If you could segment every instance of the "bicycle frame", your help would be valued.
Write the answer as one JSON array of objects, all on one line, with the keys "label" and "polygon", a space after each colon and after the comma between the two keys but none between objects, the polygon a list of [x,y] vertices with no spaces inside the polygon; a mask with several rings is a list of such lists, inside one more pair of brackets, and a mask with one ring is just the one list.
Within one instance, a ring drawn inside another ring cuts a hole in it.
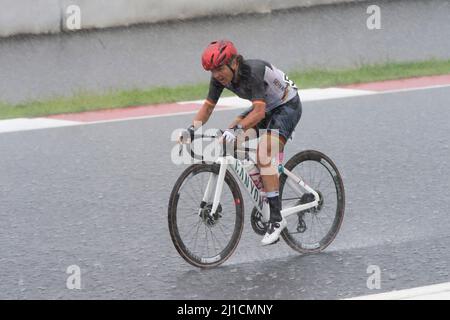
[{"label": "bicycle frame", "polygon": [[[202,203],[207,203],[211,201],[212,192],[215,185],[212,210],[210,212],[211,217],[215,213],[219,205],[225,176],[227,170],[231,170],[248,192],[253,203],[257,209],[262,215],[262,222],[268,222],[270,217],[270,211],[268,202],[265,200],[265,196],[256,186],[245,169],[240,160],[231,156],[221,156],[216,161],[220,166],[219,174],[218,175],[211,173],[207,184]],[[283,173],[287,175],[286,183],[287,183],[297,192],[300,198],[304,193],[302,189],[314,195],[315,200],[311,202],[287,208],[281,210],[281,215],[285,218],[293,214],[318,206],[319,202],[319,197],[318,193],[306,184],[305,184],[303,180],[292,173],[281,164],[279,166],[279,173]],[[200,215],[201,208],[199,212]]]}]

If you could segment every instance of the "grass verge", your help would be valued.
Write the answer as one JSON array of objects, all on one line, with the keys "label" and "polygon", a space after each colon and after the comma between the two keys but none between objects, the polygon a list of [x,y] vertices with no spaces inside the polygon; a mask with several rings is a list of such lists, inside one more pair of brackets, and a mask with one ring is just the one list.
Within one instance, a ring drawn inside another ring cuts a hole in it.
[{"label": "grass verge", "polygon": [[[80,92],[70,97],[60,97],[39,101],[33,101],[12,105],[0,101],[0,119],[27,117],[34,117],[55,114],[79,112],[150,104],[167,103],[181,101],[203,99],[207,93],[208,83],[201,84],[172,87],[157,87],[145,89],[140,89],[113,91],[101,94]],[[367,65],[353,69],[340,69],[330,70],[312,69],[304,71],[298,71],[288,72],[289,76],[297,85],[301,89],[309,88],[326,87],[358,83],[434,75],[450,74],[450,60],[430,60],[426,61],[405,63],[392,63],[372,65]],[[228,91],[223,95],[232,95]]]}]

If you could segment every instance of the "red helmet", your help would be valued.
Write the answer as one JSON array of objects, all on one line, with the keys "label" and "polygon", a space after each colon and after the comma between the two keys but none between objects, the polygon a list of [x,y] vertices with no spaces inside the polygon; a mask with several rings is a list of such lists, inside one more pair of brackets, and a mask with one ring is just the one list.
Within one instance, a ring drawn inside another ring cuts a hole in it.
[{"label": "red helmet", "polygon": [[217,41],[211,42],[208,46],[204,51],[202,55],[202,64],[204,69],[208,71],[212,69],[216,68],[224,64],[228,64],[233,56],[237,55],[237,51],[234,45],[231,41],[225,40],[221,40]]}]

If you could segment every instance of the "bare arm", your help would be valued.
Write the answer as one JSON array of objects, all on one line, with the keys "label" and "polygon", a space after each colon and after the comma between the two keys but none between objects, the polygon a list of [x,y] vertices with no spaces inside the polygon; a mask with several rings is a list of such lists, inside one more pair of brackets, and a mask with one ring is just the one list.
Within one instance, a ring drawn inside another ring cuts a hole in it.
[{"label": "bare arm", "polygon": [[193,121],[194,128],[196,129],[205,124],[209,119],[215,107],[215,104],[211,101],[207,99],[203,104],[201,108],[197,113]]},{"label": "bare arm", "polygon": [[232,128],[237,125],[237,124],[241,122],[242,118],[243,119],[245,118],[241,116],[239,116],[235,118],[228,127],[228,128]]},{"label": "bare arm", "polygon": [[245,130],[255,127],[259,122],[265,118],[265,113],[266,105],[264,101],[260,100],[255,100],[253,103],[253,110],[244,118],[239,118],[241,117],[236,118],[234,122],[232,123],[236,122],[233,126],[239,123],[243,128]]}]

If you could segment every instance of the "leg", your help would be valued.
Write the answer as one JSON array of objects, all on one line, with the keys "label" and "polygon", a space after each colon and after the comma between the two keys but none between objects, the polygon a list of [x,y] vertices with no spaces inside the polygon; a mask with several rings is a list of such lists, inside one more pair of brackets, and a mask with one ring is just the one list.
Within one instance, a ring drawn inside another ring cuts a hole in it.
[{"label": "leg", "polygon": [[268,133],[262,136],[258,145],[257,158],[257,163],[260,170],[265,192],[271,192],[278,191],[279,183],[277,163],[272,163],[274,158],[281,152],[283,152],[285,143],[285,138],[276,134]]},{"label": "leg", "polygon": [[278,222],[282,220],[280,212],[280,207],[281,207],[278,195],[279,185],[279,180],[277,162],[272,160],[275,159],[278,154],[284,150],[285,139],[281,136],[272,132],[268,132],[261,137],[258,147],[257,155],[258,165],[266,194],[271,208],[270,221],[274,222]]},{"label": "leg", "polygon": [[268,229],[262,241],[263,246],[277,242],[282,231],[286,226],[286,221],[284,221],[281,215],[281,204],[278,193],[279,187],[279,180],[277,164],[271,161],[284,149],[285,140],[277,135],[270,133],[262,136],[258,148],[258,165],[260,169],[261,175],[263,181],[264,187],[270,208],[270,216]]},{"label": "leg", "polygon": [[[262,178],[270,208],[270,218],[267,232],[262,241],[263,246],[274,243],[279,239],[280,234],[287,224],[281,215],[281,202],[278,194],[279,186],[279,181],[277,163],[272,164],[272,160],[281,152],[284,150],[285,143],[292,133],[300,119],[301,115],[301,104],[299,98],[295,97],[283,106],[277,108],[271,115],[266,128],[272,129],[270,135],[262,137],[258,152],[258,164],[260,168]],[[274,132],[279,133],[274,135]]]}]

